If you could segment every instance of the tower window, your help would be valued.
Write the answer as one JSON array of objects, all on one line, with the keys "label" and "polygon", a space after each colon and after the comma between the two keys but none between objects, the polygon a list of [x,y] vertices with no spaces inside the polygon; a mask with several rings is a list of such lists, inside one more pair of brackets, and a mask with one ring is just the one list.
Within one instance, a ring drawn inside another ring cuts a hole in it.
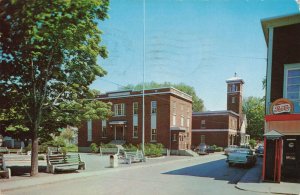
[{"label": "tower window", "polygon": [[233,104],[236,103],[236,97],[232,97],[232,102]]},{"label": "tower window", "polygon": [[236,92],[237,90],[237,86],[234,84],[232,84],[231,87],[231,92]]}]

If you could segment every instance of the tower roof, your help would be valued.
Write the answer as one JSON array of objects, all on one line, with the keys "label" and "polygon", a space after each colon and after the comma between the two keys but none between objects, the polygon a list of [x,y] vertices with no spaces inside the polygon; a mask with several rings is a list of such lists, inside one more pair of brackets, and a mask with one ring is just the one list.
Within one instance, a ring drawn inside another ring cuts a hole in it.
[{"label": "tower roof", "polygon": [[226,83],[240,83],[244,84],[244,80],[236,75],[238,74],[236,73],[235,72],[234,76],[226,80]]}]

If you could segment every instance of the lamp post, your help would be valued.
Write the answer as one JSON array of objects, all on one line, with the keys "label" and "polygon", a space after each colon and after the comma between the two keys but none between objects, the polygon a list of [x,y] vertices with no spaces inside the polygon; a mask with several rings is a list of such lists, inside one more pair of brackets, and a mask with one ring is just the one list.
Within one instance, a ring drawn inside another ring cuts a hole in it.
[{"label": "lamp post", "polygon": [[145,91],[145,17],[146,11],[145,6],[146,0],[143,0],[143,83],[142,100],[142,108],[143,112],[142,117],[142,150],[143,154],[145,154],[144,150],[145,138],[145,93],[144,95]]}]

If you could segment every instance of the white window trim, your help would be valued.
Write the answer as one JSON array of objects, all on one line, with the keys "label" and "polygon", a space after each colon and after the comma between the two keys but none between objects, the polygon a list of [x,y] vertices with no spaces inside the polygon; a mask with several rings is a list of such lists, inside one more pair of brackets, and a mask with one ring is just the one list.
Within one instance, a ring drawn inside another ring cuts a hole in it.
[{"label": "white window trim", "polygon": [[[133,115],[134,115],[138,115],[138,102],[133,102]],[[134,112],[135,108],[134,105],[137,104],[137,113],[135,114]]]},{"label": "white window trim", "polygon": [[[134,138],[138,138],[138,125],[134,126],[136,125],[133,125],[133,132],[132,137]],[[137,136],[134,136],[134,127],[137,127]]]},{"label": "white window trim", "polygon": [[[156,142],[157,140],[157,129],[155,129],[156,133],[154,134],[152,132],[152,128],[151,131],[151,136],[150,140],[152,140],[149,142]],[[152,136],[155,135],[156,135],[156,139],[152,139]],[[153,129],[154,129],[154,128],[153,127]]]},{"label": "white window trim", "polygon": [[[151,101],[151,114],[157,114],[157,109],[158,105],[157,107],[157,101]],[[156,102],[156,111],[154,112],[152,112],[153,108],[154,108],[152,103],[155,102]]]},{"label": "white window trim", "polygon": [[[102,120],[102,129],[100,130],[102,130],[101,134],[102,138],[107,138],[107,121],[106,120]],[[103,136],[103,128],[106,128],[106,136]]]},{"label": "white window trim", "polygon": [[[122,116],[126,116],[125,111],[125,103],[121,103],[117,104],[114,104],[114,116],[117,117]],[[124,112],[119,115],[118,110],[118,108],[119,104],[121,107],[121,112]]]},{"label": "white window trim", "polygon": [[[286,98],[287,98],[287,83],[288,75],[287,77],[288,70],[291,70],[300,69],[300,63],[296,63],[294,64],[285,64],[284,67],[284,77],[283,92],[283,97]],[[300,102],[300,99],[297,101]]]},{"label": "white window trim", "polygon": [[87,140],[88,142],[92,141],[92,129],[93,131],[92,124],[92,120],[88,120],[87,123]]}]

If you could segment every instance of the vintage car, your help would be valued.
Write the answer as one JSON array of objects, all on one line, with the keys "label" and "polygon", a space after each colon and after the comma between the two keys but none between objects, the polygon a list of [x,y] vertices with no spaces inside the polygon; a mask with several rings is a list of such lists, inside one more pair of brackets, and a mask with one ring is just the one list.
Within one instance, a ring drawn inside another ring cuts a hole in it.
[{"label": "vintage car", "polygon": [[259,156],[263,156],[264,154],[264,147],[265,146],[262,145],[258,146],[258,147],[255,151],[255,153]]},{"label": "vintage car", "polygon": [[229,166],[231,166],[235,164],[242,164],[250,166],[254,166],[256,163],[256,156],[252,150],[251,149],[239,148],[234,151],[229,153],[227,157],[227,162]]},{"label": "vintage car", "polygon": [[209,147],[205,144],[203,143],[201,143],[198,148],[198,153],[199,155],[203,155],[208,154],[207,148]]},{"label": "vintage car", "polygon": [[236,150],[238,147],[239,146],[233,145],[229,145],[228,147],[224,149],[224,154],[227,155],[232,152]]}]

